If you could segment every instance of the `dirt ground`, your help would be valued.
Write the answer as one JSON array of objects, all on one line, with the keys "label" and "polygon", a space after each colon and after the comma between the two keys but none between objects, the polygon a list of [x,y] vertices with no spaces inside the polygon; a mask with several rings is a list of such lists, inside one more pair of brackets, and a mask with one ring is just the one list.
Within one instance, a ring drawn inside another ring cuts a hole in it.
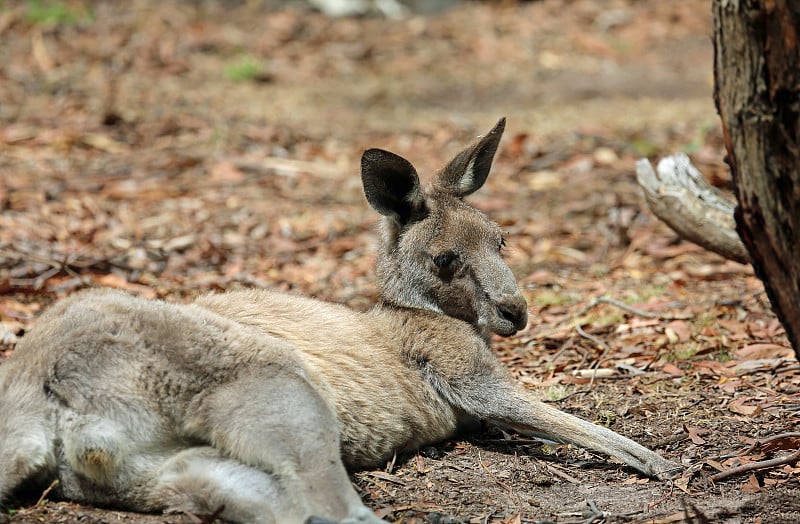
[{"label": "dirt ground", "polygon": [[[530,303],[531,323],[513,338],[496,340],[497,355],[522,382],[558,407],[609,427],[687,466],[687,473],[673,482],[651,481],[610,460],[578,448],[522,438],[492,429],[426,449],[374,471],[356,472],[353,479],[367,504],[390,522],[481,522],[800,523],[800,463],[778,460],[800,448],[800,368],[752,270],[680,241],[648,211],[634,179],[634,161],[684,151],[718,187],[730,184],[713,100],[709,1],[607,0],[471,3],[428,17],[333,19],[297,8],[270,12],[258,1],[137,2],[3,2],[0,14],[0,357],[7,357],[44,306],[91,284],[116,287],[144,296],[183,302],[200,293],[250,286],[285,289],[367,309],[376,297],[372,276],[376,215],[367,208],[357,175],[360,153],[367,147],[385,147],[410,159],[425,176],[505,114],[509,124],[489,183],[470,200],[503,225],[509,244],[507,258]],[[16,522],[111,523],[199,522],[193,515],[140,515],[59,502],[37,492],[0,518]]]}]

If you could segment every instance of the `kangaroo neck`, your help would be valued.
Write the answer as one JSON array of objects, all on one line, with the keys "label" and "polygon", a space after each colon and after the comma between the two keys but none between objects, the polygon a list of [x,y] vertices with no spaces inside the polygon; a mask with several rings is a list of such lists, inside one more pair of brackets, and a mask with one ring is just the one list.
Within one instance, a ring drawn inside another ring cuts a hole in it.
[{"label": "kangaroo neck", "polygon": [[439,331],[451,329],[455,332],[462,334],[467,330],[471,331],[472,335],[482,340],[485,345],[490,346],[491,334],[486,328],[445,314],[438,308],[430,308],[417,305],[405,305],[381,296],[375,307],[375,312],[398,316],[402,318],[403,325],[410,327],[414,326],[419,331],[429,332],[429,326],[436,325]]}]

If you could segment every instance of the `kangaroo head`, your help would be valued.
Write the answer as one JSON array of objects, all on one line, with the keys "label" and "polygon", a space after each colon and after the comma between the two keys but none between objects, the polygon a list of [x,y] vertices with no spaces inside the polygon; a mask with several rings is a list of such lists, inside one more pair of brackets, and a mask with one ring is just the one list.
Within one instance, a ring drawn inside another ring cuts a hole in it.
[{"label": "kangaroo head", "polygon": [[438,173],[430,186],[422,189],[416,170],[406,159],[381,149],[369,149],[362,155],[361,174],[366,198],[372,207],[384,216],[382,245],[377,263],[378,285],[383,301],[398,306],[420,308],[438,312],[469,322],[484,332],[493,332],[504,336],[511,335],[527,324],[527,305],[509,268],[502,259],[501,252],[504,243],[501,229],[481,212],[464,202],[463,198],[479,189],[486,180],[505,125],[505,119],[501,119],[490,132],[457,155]]}]

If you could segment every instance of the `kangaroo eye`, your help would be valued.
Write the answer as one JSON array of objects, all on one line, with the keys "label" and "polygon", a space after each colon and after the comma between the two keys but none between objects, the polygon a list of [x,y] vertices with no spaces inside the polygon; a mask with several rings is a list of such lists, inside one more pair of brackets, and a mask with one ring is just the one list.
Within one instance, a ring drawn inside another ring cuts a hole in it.
[{"label": "kangaroo eye", "polygon": [[436,266],[440,269],[446,269],[452,266],[456,262],[458,258],[455,253],[450,252],[439,255],[433,257],[433,261]]},{"label": "kangaroo eye", "polygon": [[498,247],[498,251],[502,251],[502,249],[506,246],[506,242],[504,237],[501,237],[500,240]]}]

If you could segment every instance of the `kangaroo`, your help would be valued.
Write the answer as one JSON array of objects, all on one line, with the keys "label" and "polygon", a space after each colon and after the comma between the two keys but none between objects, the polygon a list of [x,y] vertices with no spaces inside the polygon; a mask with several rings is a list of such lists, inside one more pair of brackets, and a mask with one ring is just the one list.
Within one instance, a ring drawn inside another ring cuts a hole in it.
[{"label": "kangaroo", "polygon": [[490,132],[457,155],[423,188],[414,167],[404,158],[380,149],[366,150],[360,163],[363,186],[368,203],[382,216],[382,239],[376,270],[381,301],[366,313],[318,300],[259,289],[208,295],[186,305],[141,299],[116,290],[98,289],[79,292],[49,307],[0,370],[0,505],[22,486],[59,479],[58,496],[75,501],[143,512],[176,511],[218,515],[226,521],[267,523],[334,522],[346,524],[382,522],[363,504],[348,478],[348,470],[380,466],[394,455],[447,439],[468,425],[482,419],[524,434],[570,442],[608,454],[649,476],[668,478],[680,467],[627,438],[542,403],[516,383],[490,351],[490,334],[510,336],[527,325],[527,304],[500,252],[504,242],[499,226],[462,200],[485,183],[506,122],[502,118]]}]

